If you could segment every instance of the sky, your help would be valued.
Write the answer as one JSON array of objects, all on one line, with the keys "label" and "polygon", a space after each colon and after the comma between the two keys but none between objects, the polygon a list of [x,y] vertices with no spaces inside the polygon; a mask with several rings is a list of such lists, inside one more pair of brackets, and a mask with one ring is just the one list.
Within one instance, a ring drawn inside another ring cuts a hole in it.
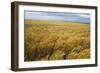
[{"label": "sky", "polygon": [[25,19],[38,20],[49,20],[62,21],[76,22],[86,23],[90,23],[90,14],[88,13],[78,13],[64,12],[50,12],[44,11],[46,12],[42,11],[25,11]]}]

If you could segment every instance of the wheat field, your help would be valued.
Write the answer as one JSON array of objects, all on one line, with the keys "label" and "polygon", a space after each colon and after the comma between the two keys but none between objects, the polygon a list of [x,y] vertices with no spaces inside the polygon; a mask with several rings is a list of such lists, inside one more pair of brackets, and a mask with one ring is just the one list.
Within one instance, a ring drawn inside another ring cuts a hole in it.
[{"label": "wheat field", "polygon": [[27,61],[38,61],[55,60],[62,60],[79,59],[85,59],[90,58],[90,24],[79,23],[73,22],[56,21],[37,20],[23,20],[25,21],[24,28],[24,45],[25,49],[24,60]]}]

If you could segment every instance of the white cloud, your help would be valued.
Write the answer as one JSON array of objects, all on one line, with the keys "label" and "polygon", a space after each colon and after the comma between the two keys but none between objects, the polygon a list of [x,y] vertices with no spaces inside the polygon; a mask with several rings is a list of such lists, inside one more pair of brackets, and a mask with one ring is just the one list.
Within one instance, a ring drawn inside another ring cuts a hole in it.
[{"label": "white cloud", "polygon": [[86,18],[90,18],[90,15],[84,14],[80,14],[80,17]]}]

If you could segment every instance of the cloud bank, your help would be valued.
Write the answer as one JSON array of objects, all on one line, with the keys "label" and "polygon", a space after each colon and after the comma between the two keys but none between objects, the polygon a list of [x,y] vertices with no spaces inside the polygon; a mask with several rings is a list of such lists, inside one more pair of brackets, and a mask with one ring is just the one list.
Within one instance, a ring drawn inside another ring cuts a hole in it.
[{"label": "cloud bank", "polygon": [[38,20],[50,20],[63,21],[77,22],[86,23],[90,23],[90,14],[88,13],[73,13],[69,12],[71,13],[67,12],[50,12],[36,11],[25,11],[25,19]]}]

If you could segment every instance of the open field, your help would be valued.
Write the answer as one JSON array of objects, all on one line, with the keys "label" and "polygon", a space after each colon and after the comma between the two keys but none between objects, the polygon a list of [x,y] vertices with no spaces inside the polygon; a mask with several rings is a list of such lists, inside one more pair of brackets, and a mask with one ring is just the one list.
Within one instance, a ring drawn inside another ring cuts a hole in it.
[{"label": "open field", "polygon": [[54,21],[38,20],[25,20],[25,24],[24,29],[25,27],[24,34],[24,38],[25,42],[24,43],[25,47],[25,51],[24,60],[27,61],[40,61],[45,60],[43,61],[48,60],[63,60],[67,59],[65,60],[74,59],[85,59],[90,58],[90,25],[88,24],[79,23],[71,22],[66,22],[58,21],[60,22]]}]

